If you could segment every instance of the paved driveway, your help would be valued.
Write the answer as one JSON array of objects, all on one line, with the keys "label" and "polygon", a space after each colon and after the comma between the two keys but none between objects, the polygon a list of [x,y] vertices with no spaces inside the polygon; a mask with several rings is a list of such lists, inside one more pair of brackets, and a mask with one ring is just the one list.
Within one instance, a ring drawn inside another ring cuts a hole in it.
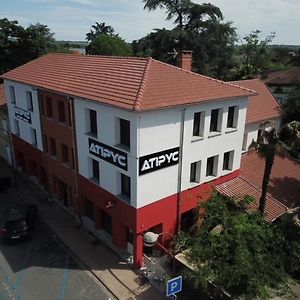
[{"label": "paved driveway", "polygon": [[[37,299],[50,300],[86,299],[97,300],[114,299],[103,285],[81,265],[72,256],[55,238],[44,225],[39,222],[33,235],[32,240],[22,242],[6,243],[0,241],[0,299],[33,300]],[[11,194],[7,191],[0,194],[0,218],[11,200],[15,201],[11,198]]]}]

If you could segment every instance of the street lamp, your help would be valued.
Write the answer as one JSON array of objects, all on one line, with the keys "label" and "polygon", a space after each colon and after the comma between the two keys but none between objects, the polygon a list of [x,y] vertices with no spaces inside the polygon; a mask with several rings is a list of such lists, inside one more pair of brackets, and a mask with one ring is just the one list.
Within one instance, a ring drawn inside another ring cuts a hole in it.
[{"label": "street lamp", "polygon": [[11,135],[9,131],[3,128],[0,128],[0,129],[4,134],[8,136],[8,139],[3,136],[5,135],[0,135],[5,141],[9,143],[10,152],[12,168],[12,172],[14,184],[14,187],[17,188],[17,183],[15,167],[13,151],[12,150],[12,145],[13,147]]},{"label": "street lamp", "polygon": [[[149,231],[143,234],[143,243],[145,247],[149,247],[150,248],[154,246],[156,245],[154,244],[159,244],[164,250],[171,255],[172,259],[172,271],[174,275],[175,273],[175,239],[173,235],[167,232],[163,233],[156,234],[156,233]],[[159,237],[164,235],[168,235],[173,241],[173,250],[172,252],[168,251],[165,247],[158,242]]]}]

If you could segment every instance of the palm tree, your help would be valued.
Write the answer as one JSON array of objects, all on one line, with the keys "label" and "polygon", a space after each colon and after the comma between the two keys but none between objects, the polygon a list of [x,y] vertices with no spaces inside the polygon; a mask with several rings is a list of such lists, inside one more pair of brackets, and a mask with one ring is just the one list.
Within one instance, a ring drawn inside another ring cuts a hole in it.
[{"label": "palm tree", "polygon": [[279,140],[278,132],[274,126],[269,126],[271,125],[269,121],[261,123],[261,133],[256,142],[253,140],[248,149],[255,149],[258,154],[261,158],[265,158],[265,163],[263,179],[262,184],[262,192],[259,201],[259,206],[258,210],[262,215],[264,213],[266,205],[266,196],[270,179],[270,177],[276,154],[282,155],[285,153],[286,149],[285,145]]},{"label": "palm tree", "polygon": [[101,35],[102,34],[113,36],[114,34],[114,29],[113,27],[109,25],[105,25],[105,22],[100,23],[96,22],[95,21],[95,25],[92,25],[92,29],[86,35],[86,40],[91,41],[95,40],[97,36]]}]

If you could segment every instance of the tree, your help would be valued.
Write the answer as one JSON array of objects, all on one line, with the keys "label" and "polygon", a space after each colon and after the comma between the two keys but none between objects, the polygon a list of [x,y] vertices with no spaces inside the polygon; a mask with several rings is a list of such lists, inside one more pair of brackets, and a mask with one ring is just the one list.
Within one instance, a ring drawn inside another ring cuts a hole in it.
[{"label": "tree", "polygon": [[96,22],[95,25],[92,25],[91,31],[86,34],[86,40],[91,42],[95,40],[98,36],[103,34],[106,35],[114,36],[114,29],[113,27],[109,25],[105,25],[105,22],[100,23]]},{"label": "tree", "polygon": [[292,121],[295,120],[300,121],[300,86],[297,86],[290,91],[288,97],[283,106],[287,116],[288,121]]},{"label": "tree", "polygon": [[[206,210],[200,229],[193,235],[185,235],[184,241],[187,246],[186,250],[188,261],[194,267],[188,271],[187,277],[191,279],[195,286],[205,290],[209,290],[209,286],[214,285],[220,290],[229,292],[233,298],[250,299],[266,299],[273,291],[277,291],[282,288],[286,290],[289,273],[298,274],[300,267],[300,243],[299,238],[294,240],[286,236],[284,228],[280,226],[266,222],[261,214],[246,212],[241,206],[231,199],[215,192],[211,197],[213,198],[200,206]],[[294,269],[290,269],[291,264],[294,264]],[[248,202],[249,198],[242,201]]]},{"label": "tree", "polygon": [[126,43],[123,39],[117,36],[112,36],[104,34],[101,34],[96,37],[86,48],[86,50],[87,54],[98,55],[104,55],[125,56],[130,56],[131,54],[131,49]]},{"label": "tree", "polygon": [[280,140],[284,142],[287,147],[289,148],[289,152],[292,156],[296,158],[300,158],[300,121],[293,121],[291,122],[286,124],[281,128],[280,133]]},{"label": "tree", "polygon": [[260,37],[261,31],[256,29],[242,39],[246,42],[241,45],[242,67],[240,73],[240,78],[249,78],[254,75],[258,75],[259,74],[270,66],[271,60],[270,49],[271,48],[267,46],[271,43],[275,36],[275,33],[273,32],[268,36],[264,39],[262,41]]}]

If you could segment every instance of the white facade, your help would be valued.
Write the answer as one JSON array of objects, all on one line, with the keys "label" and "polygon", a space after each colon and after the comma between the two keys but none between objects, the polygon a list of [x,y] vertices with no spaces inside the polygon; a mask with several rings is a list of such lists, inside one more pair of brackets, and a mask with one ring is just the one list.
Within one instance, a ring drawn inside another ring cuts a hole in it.
[{"label": "white facade", "polygon": [[41,131],[41,125],[39,108],[38,101],[38,94],[37,90],[32,88],[32,86],[11,81],[5,80],[5,90],[11,131],[20,138],[42,151],[43,149]]},{"label": "white facade", "polygon": [[[245,129],[243,142],[243,146],[242,147],[243,151],[247,151],[249,147],[253,140],[256,141],[257,141],[258,136],[258,132],[261,126],[261,122],[258,122],[254,123],[246,124]],[[281,118],[274,118],[276,119],[272,119],[268,120],[272,126],[273,127],[275,127],[277,131],[280,127],[281,123]]]},{"label": "white facade", "polygon": [[[135,208],[139,208],[171,195],[176,194],[178,190],[178,177],[179,171],[178,154],[174,153],[174,158],[175,165],[171,165],[164,168],[150,170],[149,173],[140,175],[139,159],[148,155],[154,155],[159,152],[180,147],[181,138],[181,131],[184,130],[183,139],[182,179],[181,190],[185,190],[210,181],[239,169],[242,149],[247,106],[247,98],[210,102],[178,108],[172,108],[147,112],[132,112],[103,105],[98,103],[77,98],[74,103],[76,124],[76,134],[79,162],[79,172],[83,177],[91,178],[91,158],[97,160],[100,166],[100,179],[98,184],[104,189],[119,197],[123,200],[120,194],[120,172],[131,178],[131,195],[129,204]],[[88,138],[91,138],[114,149],[118,149],[128,154],[128,167],[127,171],[90,153]],[[120,118],[130,121],[130,150],[118,145],[119,133],[118,122]],[[89,134],[88,126],[89,110],[97,111],[97,136]],[[201,129],[203,133],[200,137],[193,136],[194,116],[198,112],[202,112],[201,117],[203,121]],[[219,108],[219,116],[218,121],[221,125],[218,132],[210,132],[211,111]],[[228,107],[236,107],[235,122],[234,128],[227,128]],[[213,176],[206,176],[207,159],[215,155]],[[191,182],[191,166],[192,162],[198,162],[196,174],[197,178],[196,182]],[[223,170],[223,160],[225,152],[230,152],[229,169]],[[158,155],[162,161],[166,161],[169,156]],[[152,164],[159,164],[153,157]],[[181,120],[184,119],[183,126]]]}]

